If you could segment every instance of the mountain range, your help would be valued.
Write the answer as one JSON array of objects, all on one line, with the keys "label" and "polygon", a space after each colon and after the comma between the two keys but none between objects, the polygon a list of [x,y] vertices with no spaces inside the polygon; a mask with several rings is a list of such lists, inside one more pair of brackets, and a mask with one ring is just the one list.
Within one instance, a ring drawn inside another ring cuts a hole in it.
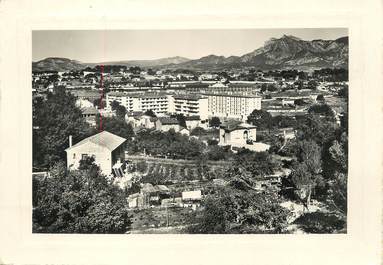
[{"label": "mountain range", "polygon": [[121,65],[160,68],[202,70],[200,71],[211,70],[238,69],[245,67],[253,67],[259,69],[294,69],[309,70],[323,68],[348,68],[348,37],[344,37],[333,40],[324,40],[320,39],[308,41],[292,36],[284,35],[280,38],[271,38],[261,47],[241,56],[231,56],[227,57],[214,55],[205,56],[198,59],[191,60],[187,58],[176,56],[177,57],[164,58],[153,60],[134,60],[94,63],[82,63],[78,61],[62,58],[49,58],[36,62],[31,63],[33,71],[53,70],[58,71],[77,70],[82,69],[88,66],[93,66],[98,64],[111,65]]}]

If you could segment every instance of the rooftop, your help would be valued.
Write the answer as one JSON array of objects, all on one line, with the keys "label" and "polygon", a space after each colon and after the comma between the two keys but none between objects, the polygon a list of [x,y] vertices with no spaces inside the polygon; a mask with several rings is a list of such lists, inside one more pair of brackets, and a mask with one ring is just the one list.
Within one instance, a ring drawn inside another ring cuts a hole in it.
[{"label": "rooftop", "polygon": [[200,116],[185,116],[185,121],[193,121],[200,120]]},{"label": "rooftop", "polygon": [[92,107],[86,107],[81,109],[82,113],[82,114],[87,115],[94,115],[98,114],[98,110],[96,108]]},{"label": "rooftop", "polygon": [[164,117],[159,117],[158,120],[162,123],[160,124],[167,125],[178,125],[179,123],[177,119],[176,118]]},{"label": "rooftop", "polygon": [[115,150],[118,147],[126,141],[126,139],[111,133],[107,131],[103,131],[99,133],[84,139],[71,147],[67,148],[66,151],[71,149],[85,144],[90,142],[95,144],[106,148],[111,151]]},{"label": "rooftop", "polygon": [[111,96],[124,97],[141,98],[162,98],[167,96],[166,94],[160,93],[152,93],[148,92],[142,93],[133,93],[115,92],[109,92],[108,95]]},{"label": "rooftop", "polygon": [[252,98],[261,98],[260,96],[256,95],[249,94],[235,93],[216,93],[213,92],[209,93],[203,93],[203,95],[211,96],[215,96],[230,97],[235,97]]},{"label": "rooftop", "polygon": [[185,99],[194,100],[198,100],[202,98],[204,98],[199,95],[193,94],[176,94],[178,95],[174,95],[172,96],[176,99]]},{"label": "rooftop", "polygon": [[227,121],[219,127],[225,130],[227,132],[229,132],[242,129],[252,129],[257,127],[255,126],[235,120],[231,120]]}]

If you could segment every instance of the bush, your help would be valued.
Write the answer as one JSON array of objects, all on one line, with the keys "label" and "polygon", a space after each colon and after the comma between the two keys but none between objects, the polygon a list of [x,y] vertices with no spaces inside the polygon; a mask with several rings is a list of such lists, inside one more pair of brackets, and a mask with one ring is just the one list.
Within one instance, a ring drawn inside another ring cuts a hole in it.
[{"label": "bush", "polygon": [[326,213],[320,212],[314,212],[310,213],[306,213],[299,217],[294,223],[296,224],[306,232],[309,233],[345,233],[345,225],[346,225],[345,221],[333,214]]},{"label": "bush", "polygon": [[55,165],[50,172],[51,176],[43,180],[34,180],[33,193],[33,232],[38,233],[125,233],[130,227],[131,223],[126,203],[126,199],[124,191],[118,187],[112,184],[99,172],[99,168],[94,164],[82,170],[66,171],[65,165],[60,163]]}]

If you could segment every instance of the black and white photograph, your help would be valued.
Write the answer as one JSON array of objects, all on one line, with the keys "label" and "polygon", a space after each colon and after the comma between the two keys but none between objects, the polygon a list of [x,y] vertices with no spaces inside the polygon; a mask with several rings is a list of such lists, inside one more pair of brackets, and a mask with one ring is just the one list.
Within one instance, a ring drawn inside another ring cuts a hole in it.
[{"label": "black and white photograph", "polygon": [[349,49],[348,28],[328,28],[181,29],[103,30],[32,30],[32,233],[115,234],[347,234],[348,185],[348,133]]}]

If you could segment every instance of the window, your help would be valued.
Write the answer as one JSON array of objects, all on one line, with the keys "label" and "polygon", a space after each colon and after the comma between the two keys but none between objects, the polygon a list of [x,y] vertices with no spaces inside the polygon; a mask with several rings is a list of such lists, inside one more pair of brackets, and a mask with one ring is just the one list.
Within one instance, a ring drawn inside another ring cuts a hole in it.
[{"label": "window", "polygon": [[77,154],[73,153],[73,159],[76,159],[76,155]]},{"label": "window", "polygon": [[248,140],[249,136],[248,138],[248,131],[244,131],[243,136],[244,139],[247,140]]}]

